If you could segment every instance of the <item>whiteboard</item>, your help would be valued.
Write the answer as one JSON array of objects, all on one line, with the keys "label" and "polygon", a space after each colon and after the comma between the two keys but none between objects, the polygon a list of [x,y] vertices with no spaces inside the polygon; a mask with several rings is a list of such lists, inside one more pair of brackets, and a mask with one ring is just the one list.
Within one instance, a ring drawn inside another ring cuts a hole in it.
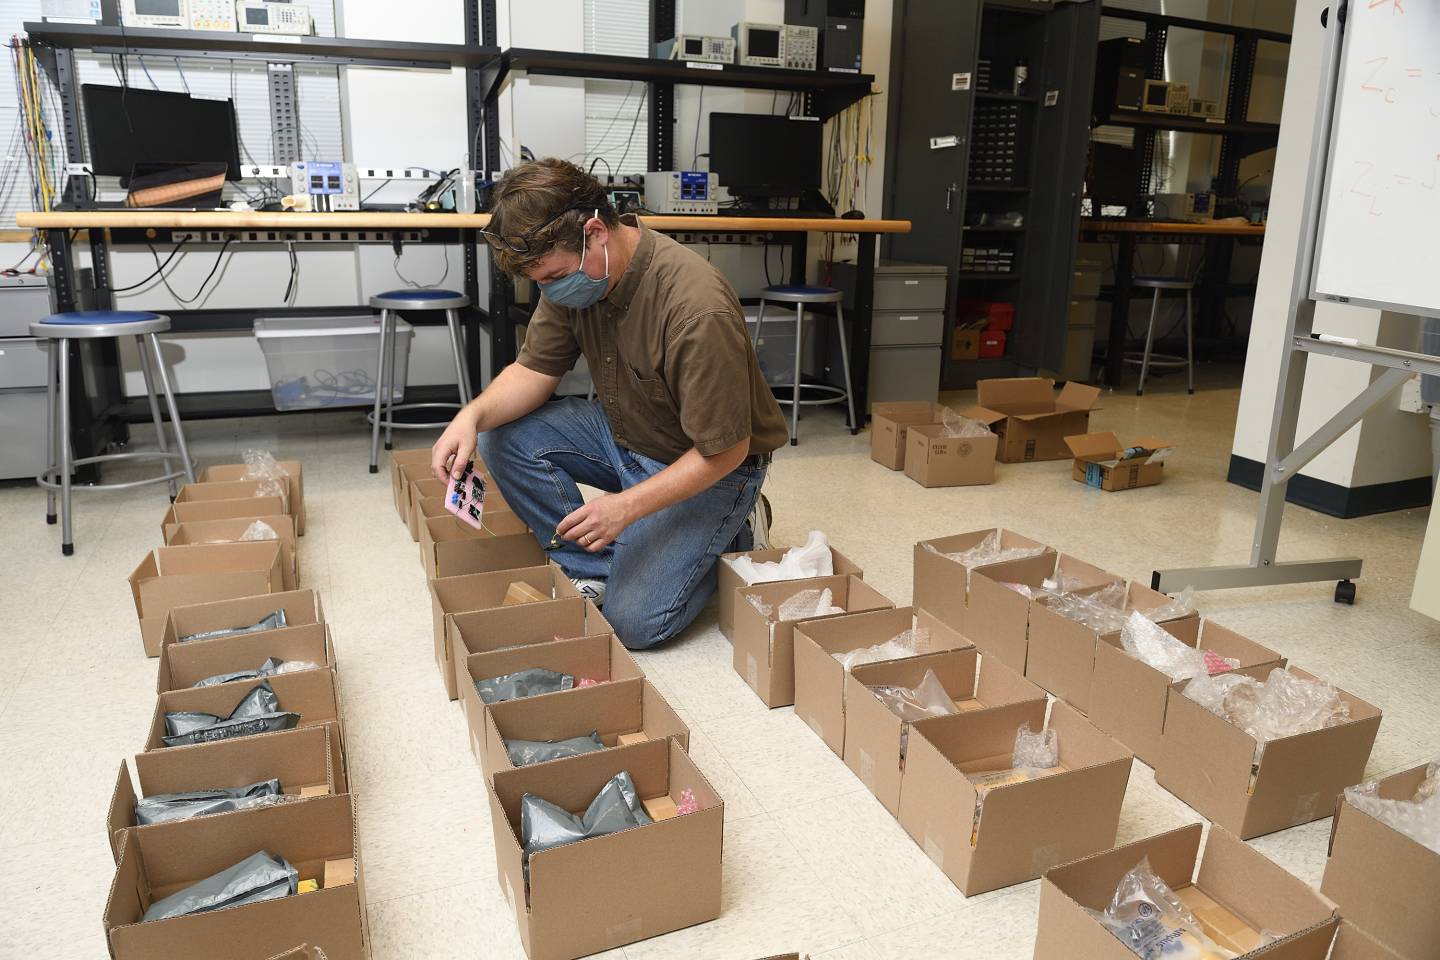
[{"label": "whiteboard", "polygon": [[1350,0],[1345,30],[1330,139],[1330,152],[1322,198],[1311,298],[1352,303],[1440,317],[1440,265],[1435,257],[1440,244],[1440,0]]}]

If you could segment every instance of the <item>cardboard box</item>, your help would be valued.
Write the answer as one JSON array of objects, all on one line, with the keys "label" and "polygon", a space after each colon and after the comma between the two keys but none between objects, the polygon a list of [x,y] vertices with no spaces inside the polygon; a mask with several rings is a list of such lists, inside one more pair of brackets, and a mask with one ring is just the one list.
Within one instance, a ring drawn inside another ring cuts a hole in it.
[{"label": "cardboard box", "polygon": [[[649,741],[550,763],[496,773],[488,786],[501,888],[514,913],[523,946],[531,960],[570,960],[718,918],[721,910],[721,867],[724,803],[675,739]],[[573,812],[583,811],[611,776],[628,771],[642,800],[666,796],[678,801],[683,790],[691,790],[700,808],[697,812],[539,852],[530,858],[528,885],[523,872],[519,808],[523,794],[534,794]]]},{"label": "cardboard box", "polygon": [[[1337,904],[1341,914],[1398,955],[1416,959],[1434,955],[1440,940],[1440,911],[1435,910],[1435,893],[1440,890],[1440,854],[1351,805],[1342,794],[1337,798],[1321,892]],[[1410,801],[1426,778],[1428,763],[1380,780],[1378,792],[1381,799]]]},{"label": "cardboard box", "polygon": [[[1116,576],[1066,554],[1048,555],[1035,558],[1024,558],[986,566],[971,571],[968,612],[964,632],[983,653],[997,657],[1014,669],[1030,677],[1028,662],[1032,612],[1038,603],[1032,597],[1015,589],[1014,584],[1038,590],[1047,579],[1057,578],[1064,582],[1076,584],[1076,590],[1100,587],[1119,580]],[[1051,569],[1046,571],[1046,561],[1050,561]]]},{"label": "cardboard box", "polygon": [[[1171,681],[1169,677],[1125,652],[1118,633],[1102,636],[1096,646],[1089,716],[1094,725],[1132,750],[1138,758],[1153,767],[1158,764]],[[1212,621],[1189,617],[1161,624],[1165,630],[1192,648],[1210,650],[1223,657],[1238,659],[1242,667],[1266,665],[1283,667],[1286,659],[1275,651],[1240,635]]]},{"label": "cardboard box", "polygon": [[[468,650],[456,654],[448,619],[456,614],[500,608],[510,583],[518,581],[529,583],[555,599],[581,597],[578,590],[558,566],[542,560],[539,565],[522,565],[512,568],[429,580],[435,660],[444,678],[449,699],[456,699],[456,680]],[[528,641],[518,640],[504,642],[511,633],[533,638],[527,642],[554,638],[556,632],[562,637],[583,635],[588,632],[612,632],[607,622],[602,629],[586,630],[584,606],[575,605],[556,609],[528,610],[522,614],[494,620],[492,629],[501,632],[501,646]],[[467,620],[466,639],[483,626]],[[553,626],[559,628],[553,633],[543,632]]]},{"label": "cardboard box", "polygon": [[[459,696],[470,732],[472,752],[478,759],[486,755],[484,740],[486,706],[480,698],[475,685],[480,681],[532,668],[544,668],[576,677],[612,682],[644,678],[644,674],[630,653],[613,633],[546,641],[474,653],[459,662],[464,673],[460,675]],[[540,699],[555,695],[544,694],[530,699]]]},{"label": "cardboard box", "polygon": [[287,515],[272,515],[167,524],[165,528],[165,544],[173,546],[197,544],[242,542],[241,538],[255,521],[265,522],[276,533],[282,556],[282,571],[286,590],[299,589],[299,570],[296,527],[294,518]]},{"label": "cardboard box", "polygon": [[946,437],[944,425],[912,425],[908,430],[906,442],[905,474],[925,488],[988,484],[994,482],[996,451],[999,438],[993,435],[985,437]]},{"label": "cardboard box", "polygon": [[[445,512],[443,498],[448,485],[432,477],[427,477],[423,479],[411,481],[408,486],[408,500],[404,512],[404,517],[413,542],[419,543],[420,528],[424,520]],[[416,505],[423,501],[429,501],[431,505],[426,510],[418,510]]]},{"label": "cardboard box", "polygon": [[1403,957],[1382,944],[1371,935],[1346,919],[1341,919],[1328,960],[1415,960],[1414,957]]},{"label": "cardboard box", "polygon": [[[353,797],[341,795],[220,816],[161,824],[128,833],[105,907],[104,926],[113,960],[244,960],[273,955],[305,942],[321,949],[330,960],[364,960],[368,955],[365,898]],[[151,903],[238,863],[262,849],[283,857],[306,879],[324,880],[324,887],[313,892],[196,915],[141,923],[141,917]]]},{"label": "cardboard box", "polygon": [[210,601],[285,591],[281,548],[276,540],[244,543],[201,544],[163,547],[151,551],[128,577],[146,655],[154,657],[159,653],[167,616],[172,608]]},{"label": "cardboard box", "polygon": [[[305,530],[305,511],[303,473],[303,463],[295,460],[284,460],[277,463],[288,475],[286,482],[287,488],[288,513],[294,517],[297,535],[303,535]],[[238,464],[213,465],[203,469],[198,478],[199,483],[230,482],[244,480],[248,465],[242,463]]]},{"label": "cardboard box", "polygon": [[391,451],[389,459],[392,488],[392,500],[400,520],[406,523],[408,519],[409,501],[408,484],[410,480],[409,476],[401,471],[404,466],[422,466],[428,471],[433,449],[426,447]]},{"label": "cardboard box", "polygon": [[[992,533],[997,531],[1003,548],[1023,547],[1042,548],[1043,544],[1002,528],[990,528],[918,542],[913,550],[913,603],[915,607],[927,611],[952,629],[968,637],[966,622],[972,571],[945,555],[972,549]],[[1054,571],[1055,551],[1044,547],[1044,553],[1029,563],[1037,569],[1046,569],[1048,574]],[[1023,671],[1023,659],[1017,667],[1011,666]]]},{"label": "cardboard box", "polygon": [[1046,727],[1046,702],[1032,700],[912,723],[901,787],[899,821],[905,830],[966,897],[1037,878],[1048,868],[1113,846],[1133,758],[1124,748],[1092,727],[1083,717],[1060,701],[1052,704],[1048,727],[1058,731],[1058,767],[1035,779],[994,787],[984,794],[983,809],[977,813],[978,793],[970,775],[1009,769],[1017,731],[1026,722],[1036,732]]},{"label": "cardboard box", "polygon": [[510,740],[553,741],[585,736],[594,730],[606,746],[613,749],[636,733],[648,741],[673,737],[688,751],[690,731],[659,692],[646,679],[634,678],[574,690],[558,696],[539,696],[490,704],[486,710],[471,711],[468,716],[472,743],[481,742],[484,749],[476,758],[487,775],[514,768],[505,743]]},{"label": "cardboard box", "polygon": [[1106,491],[1116,491],[1159,484],[1163,479],[1164,462],[1174,453],[1175,444],[1170,441],[1149,436],[1137,437],[1129,447],[1140,447],[1153,452],[1122,460],[1127,445],[1121,443],[1116,434],[1109,431],[1066,437],[1064,442],[1074,458],[1072,476],[1075,481]]},{"label": "cardboard box", "polygon": [[939,403],[908,401],[873,404],[871,408],[871,459],[892,470],[901,470],[905,467],[907,429],[913,425],[941,423],[946,408]]},{"label": "cardboard box", "polygon": [[[181,485],[172,505],[242,500],[260,500],[270,496],[262,493],[262,480],[238,480],[199,482]],[[281,505],[281,512],[296,519],[297,536],[303,529],[303,524],[296,512],[297,507],[289,502],[288,490],[286,495],[279,498]],[[214,519],[231,518],[242,514],[226,512],[219,516],[209,516],[202,519]],[[162,524],[162,534],[165,523],[183,522],[177,513],[172,520],[169,512]],[[264,510],[249,510],[250,514],[264,516],[270,511],[268,507]]]},{"label": "cardboard box", "polygon": [[951,353],[951,360],[958,362],[969,361],[978,359],[981,331],[977,329],[957,328],[952,332]]},{"label": "cardboard box", "polygon": [[[1350,720],[1340,725],[1268,742],[1257,768],[1255,762],[1256,740],[1239,728],[1183,695],[1187,681],[1170,686],[1156,781],[1214,823],[1246,839],[1332,815],[1336,798],[1346,786],[1361,782],[1381,719],[1381,710],[1341,689],[1338,694],[1349,705]],[[1263,682],[1272,667],[1241,668],[1243,672]],[[1288,669],[1301,678],[1315,678],[1292,664]]]},{"label": "cardboard box", "polygon": [[428,577],[437,578],[547,564],[548,556],[527,526],[514,514],[508,511],[486,511],[484,518],[485,529],[477,530],[450,514],[427,519],[421,529],[420,549],[423,566]]},{"label": "cardboard box", "polygon": [[319,725],[190,747],[180,747],[140,754],[134,758],[138,792],[133,785],[127,764],[122,760],[107,819],[107,832],[117,864],[124,836],[131,829],[151,829],[154,825],[137,828],[134,807],[140,797],[241,786],[276,778],[287,796],[324,796],[338,793],[332,766],[332,753],[327,730]]},{"label": "cardboard box", "polygon": [[1064,441],[1065,437],[1087,433],[1089,414],[1100,396],[1100,388],[1069,381],[1056,395],[1053,380],[1046,378],[981,379],[977,384],[977,405],[961,412],[966,416],[987,424],[1000,438],[997,456],[1001,462],[1022,462],[1069,459],[1071,455]]},{"label": "cardboard box", "polygon": [[[850,614],[892,608],[894,604],[853,574],[762,584],[737,590],[734,633],[732,637],[734,668],[768,707],[793,705],[795,695],[794,676],[794,632],[796,624],[822,618],[808,618],[797,621],[779,621],[779,608],[787,600],[804,590],[831,590],[833,605]],[[770,605],[770,614],[763,613],[752,603],[752,599]]]},{"label": "cardboard box", "polygon": [[[747,556],[756,563],[769,562],[779,562],[787,551],[787,547],[723,554],[717,566],[717,613],[720,630],[727,639],[733,639],[736,598],[735,591],[750,585],[746,583],[735,571],[731,564],[725,561]],[[837,576],[850,575],[863,579],[863,570],[838,550],[831,547],[832,574]]]},{"label": "cardboard box", "polygon": [[328,624],[308,624],[222,638],[162,645],[157,680],[157,693],[192,688],[200,681],[219,674],[258,668],[268,657],[276,657],[284,661],[304,661],[317,664],[320,668],[334,670],[336,661]]},{"label": "cardboard box", "polygon": [[795,628],[795,713],[837,756],[844,757],[846,716],[846,674],[835,655],[882,644],[912,628],[929,630],[929,643],[926,652],[970,647],[969,641],[925,611],[912,607],[900,607],[810,621]]},{"label": "cardboard box", "polygon": [[1045,692],[993,658],[982,664],[974,646],[893,661],[858,665],[845,680],[845,731],[843,760],[890,812],[897,817],[912,725],[893,713],[869,688],[878,684],[914,688],[930,669],[961,712],[971,712],[1014,703],[1037,702],[1043,710],[1047,700]]},{"label": "cardboard box", "polygon": [[182,523],[245,518],[264,518],[272,516],[287,516],[284,498],[277,496],[246,496],[237,498],[218,500],[195,500],[171,503],[163,516],[161,528],[162,538],[166,536],[169,527]]},{"label": "cardboard box", "polygon": [[[1052,598],[1045,597],[1031,603],[1025,676],[1083,713],[1089,714],[1096,648],[1101,642],[1101,634],[1090,626],[1061,615],[1051,609]],[[1171,598],[1133,581],[1127,586],[1125,611],[1151,612],[1171,603]],[[1198,620],[1198,615],[1191,611],[1183,616],[1166,618],[1170,620]],[[1083,588],[1092,593],[1101,588]]]},{"label": "cardboard box", "polygon": [[299,626],[326,622],[319,595],[314,590],[307,589],[229,599],[176,607],[171,610],[162,633],[162,645],[177,643],[180,638],[214,630],[251,626],[278,610],[284,611],[287,626]]},{"label": "cardboard box", "polygon": [[[1136,955],[1087,911],[1105,909],[1122,878],[1144,858],[1153,870],[1201,920],[1212,937],[1242,955],[1287,960],[1325,960],[1337,922],[1332,906],[1315,890],[1221,828],[1212,825],[1196,870],[1203,825],[1193,824],[1048,870],[1041,884],[1034,960],[1134,960]],[[1261,930],[1281,934],[1282,941],[1256,952]]]}]

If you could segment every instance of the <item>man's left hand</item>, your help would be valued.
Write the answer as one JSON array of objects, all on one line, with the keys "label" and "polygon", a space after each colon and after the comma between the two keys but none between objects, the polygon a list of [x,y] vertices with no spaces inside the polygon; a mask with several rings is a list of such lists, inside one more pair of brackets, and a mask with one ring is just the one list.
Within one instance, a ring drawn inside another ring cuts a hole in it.
[{"label": "man's left hand", "polygon": [[575,542],[591,553],[598,552],[615,541],[622,531],[635,519],[629,499],[624,493],[598,496],[563,519],[556,528],[556,536]]}]

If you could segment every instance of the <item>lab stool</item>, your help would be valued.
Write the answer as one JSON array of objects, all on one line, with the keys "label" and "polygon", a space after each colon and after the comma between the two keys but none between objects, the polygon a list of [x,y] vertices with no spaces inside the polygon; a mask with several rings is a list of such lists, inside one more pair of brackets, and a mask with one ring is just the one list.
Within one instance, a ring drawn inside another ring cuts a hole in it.
[{"label": "lab stool", "polygon": [[[148,312],[103,310],[55,314],[29,326],[32,337],[48,340],[47,385],[48,397],[46,470],[37,477],[37,483],[47,490],[47,523],[56,523],[56,490],[60,492],[60,520],[62,528],[62,553],[68,556],[74,553],[71,510],[72,472],[77,467],[114,460],[143,460],[180,461],[180,467],[157,476],[130,482],[81,486],[83,490],[122,489],[168,481],[171,499],[176,495],[176,479],[183,477],[188,482],[195,483],[195,474],[157,335],[170,329],[169,317]],[[118,452],[75,459],[70,448],[70,340],[118,339],[132,335],[136,341],[148,400],[156,432],[158,451]],[[155,388],[157,376],[165,400],[178,452],[170,452]]]},{"label": "lab stool", "polygon": [[[790,444],[798,444],[798,415],[800,406],[815,406],[846,402],[848,412],[847,424],[853,436],[857,431],[847,340],[842,308],[843,292],[831,287],[801,285],[774,285],[766,288],[761,295],[754,336],[757,352],[762,334],[766,303],[794,304],[796,308],[796,344],[793,380],[790,385],[777,385],[781,388],[789,386],[793,392],[790,400],[777,399],[778,403],[791,405]],[[824,394],[821,398],[801,400],[801,368],[803,336],[806,304],[834,303],[844,376],[844,388],[818,384],[805,384],[803,388]]]},{"label": "lab stool", "polygon": [[[1183,277],[1137,276],[1131,281],[1134,287],[1154,289],[1152,305],[1143,353],[1137,355],[1132,352],[1126,354],[1123,362],[1141,367],[1136,394],[1142,396],[1149,367],[1186,367],[1188,374],[1188,393],[1194,394],[1193,327],[1192,295],[1195,285],[1195,280]],[[1185,317],[1187,353],[1186,358],[1170,355],[1153,353],[1152,348],[1161,296],[1163,290],[1185,290]]]},{"label": "lab stool", "polygon": [[[374,409],[366,418],[372,423],[372,449],[368,472],[377,474],[381,426],[385,431],[385,450],[392,449],[392,429],[430,429],[447,426],[449,421],[419,422],[395,422],[395,411],[428,408],[460,409],[473,397],[464,355],[463,341],[458,310],[470,306],[470,298],[462,293],[437,288],[419,288],[386,292],[370,298],[370,306],[381,311],[381,333],[377,356],[376,391]],[[395,379],[395,361],[396,311],[445,310],[456,371],[459,400],[458,405],[445,402],[399,404],[392,402],[390,397]]]}]

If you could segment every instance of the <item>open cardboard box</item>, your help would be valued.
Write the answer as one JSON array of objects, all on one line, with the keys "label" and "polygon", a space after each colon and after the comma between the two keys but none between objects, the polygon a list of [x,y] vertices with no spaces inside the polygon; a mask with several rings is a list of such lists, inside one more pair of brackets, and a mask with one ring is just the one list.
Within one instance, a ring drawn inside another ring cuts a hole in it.
[{"label": "open cardboard box", "polygon": [[930,632],[927,651],[968,648],[970,642],[927,612],[913,607],[900,607],[809,621],[797,627],[794,634],[795,684],[795,712],[837,756],[844,757],[846,734],[846,695],[845,672],[835,655],[882,644],[911,629],[923,629]]},{"label": "open cardboard box", "polygon": [[1151,453],[1122,460],[1126,447],[1114,433],[1109,431],[1066,437],[1064,442],[1074,458],[1072,476],[1075,481],[1106,491],[1117,491],[1159,484],[1163,479],[1165,461],[1174,453],[1175,444],[1171,441],[1149,436],[1138,437],[1128,446],[1146,449]]},{"label": "open cardboard box", "polygon": [[1113,846],[1133,758],[1129,752],[1089,724],[1081,715],[1058,700],[1051,706],[1048,727],[1058,732],[1058,765],[1035,778],[993,787],[983,794],[983,807],[977,812],[978,791],[970,776],[1009,769],[1017,731],[1025,723],[1036,732],[1046,726],[1046,702],[1033,700],[912,723],[901,788],[899,820],[905,830],[966,897],[1040,877],[1048,868]]},{"label": "open cardboard box", "polygon": [[[825,618],[815,617],[794,621],[779,620],[781,604],[803,591],[829,589],[832,595],[832,605],[850,613],[892,608],[894,604],[853,574],[762,584],[737,590],[734,633],[732,637],[734,668],[768,707],[792,705],[795,697],[794,668],[794,631],[797,624]],[[752,600],[769,605],[770,613],[762,613]]]},{"label": "open cardboard box", "polygon": [[210,631],[251,626],[278,610],[284,611],[287,627],[326,623],[319,595],[312,588],[214,601],[172,608],[162,632],[162,646],[180,642],[181,638]]},{"label": "open cardboard box", "polygon": [[[112,960],[252,960],[288,950],[300,942],[322,949],[329,960],[366,960],[368,938],[359,842],[352,796],[338,795],[237,813],[154,825],[127,833],[104,913],[104,925]],[[150,904],[231,866],[262,850],[285,858],[304,879],[321,881],[321,889],[269,901],[147,923],[140,920]]]},{"label": "open cardboard box", "polygon": [[[308,624],[228,637],[164,645],[161,652],[157,681],[157,693],[192,688],[204,679],[226,673],[257,668],[270,656],[286,662],[303,661],[316,664],[319,668],[334,670],[336,661],[328,624]],[[230,681],[236,683],[245,683],[250,681]]]},{"label": "open cardboard box", "polygon": [[266,523],[275,533],[282,552],[282,572],[286,590],[296,590],[299,583],[299,569],[295,519],[287,515],[261,517],[257,516],[205,521],[192,521],[165,525],[165,544],[172,546],[215,543],[247,542],[240,539],[255,521]]},{"label": "open cardboard box", "polygon": [[586,736],[594,730],[608,749],[634,742],[675,737],[688,751],[690,731],[659,692],[646,679],[634,678],[568,691],[564,695],[531,697],[491,704],[485,711],[472,711],[469,716],[472,744],[478,736],[484,741],[484,752],[477,759],[486,775],[515,767],[506,748],[507,740],[554,741]]},{"label": "open cardboard box", "polygon": [[[1193,824],[1048,870],[1041,884],[1034,960],[1135,960],[1136,955],[1086,910],[1103,910],[1109,904],[1121,879],[1145,858],[1151,868],[1196,915],[1213,939],[1244,957],[1271,960],[1325,960],[1337,923],[1332,904],[1313,889],[1220,827],[1212,825],[1200,858],[1202,824]],[[1281,935],[1281,940],[1258,947],[1261,930]]]},{"label": "open cardboard box", "polygon": [[[1171,681],[1167,675],[1128,654],[1123,648],[1119,632],[1101,636],[1095,648],[1094,671],[1091,689],[1089,719],[1096,726],[1132,750],[1138,758],[1153,767],[1158,765]],[[1192,648],[1211,651],[1223,657],[1237,659],[1241,667],[1286,665],[1283,656],[1210,620],[1188,617],[1161,624],[1162,628]]]},{"label": "open cardboard box", "polygon": [[914,688],[931,669],[960,712],[972,712],[1014,703],[1037,702],[1043,712],[1047,699],[1043,690],[992,658],[982,663],[974,646],[886,662],[857,665],[845,680],[845,713],[844,762],[893,815],[898,815],[911,723],[901,719],[869,689],[879,685]]},{"label": "open cardboard box", "polygon": [[161,547],[151,551],[128,577],[146,656],[158,656],[167,619],[172,608],[210,601],[285,591],[281,547],[277,541],[242,542]]},{"label": "open cardboard box", "polygon": [[[198,482],[181,486],[162,522],[162,534],[166,524],[175,523],[194,518],[181,516],[174,508],[182,504],[205,503],[226,503],[239,500],[265,501],[274,499],[273,495],[262,493],[262,480],[234,480],[226,481]],[[287,494],[279,497],[282,513],[296,518],[297,535],[304,529]],[[207,516],[200,519],[214,519],[229,518],[243,514],[225,512],[218,516]],[[248,514],[263,516],[270,512],[268,505],[265,509],[251,509]]]},{"label": "open cardboard box", "polygon": [[1075,590],[1093,589],[1118,581],[1119,577],[1067,554],[1048,553],[1037,557],[1024,558],[978,567],[971,571],[968,610],[963,632],[984,654],[996,657],[1013,669],[1030,676],[1031,637],[1033,612],[1040,603],[1032,597],[1013,588],[1014,583],[1037,591],[1047,579],[1075,584]]},{"label": "open cardboard box", "polygon": [[549,558],[525,523],[511,511],[486,511],[483,519],[484,529],[473,528],[449,513],[425,520],[420,533],[420,553],[427,577],[438,578],[540,565],[548,562]]},{"label": "open cardboard box", "polygon": [[[1337,798],[1321,892],[1337,904],[1342,915],[1400,956],[1415,959],[1434,955],[1440,940],[1440,911],[1436,910],[1436,896],[1440,891],[1440,854],[1351,805],[1342,794]],[[1410,801],[1426,778],[1428,763],[1379,780],[1379,796],[1384,799]]]},{"label": "open cardboard box", "polygon": [[151,829],[155,825],[136,827],[135,804],[140,797],[242,786],[277,778],[285,795],[297,797],[325,796],[338,793],[328,732],[323,726],[296,729],[207,744],[142,753],[134,758],[138,792],[132,782],[127,764],[122,760],[107,819],[107,832],[117,864],[125,831],[132,829]]},{"label": "open cardboard box", "polygon": [[1089,413],[1102,393],[1099,388],[1070,381],[1056,394],[1053,381],[1047,378],[980,379],[977,384],[977,405],[962,411],[963,415],[986,424],[999,436],[998,460],[1009,463],[1066,459],[1071,456],[1064,442],[1065,437],[1087,433]]},{"label": "open cardboard box", "polygon": [[1385,946],[1373,936],[1347,919],[1341,919],[1328,960],[1415,960],[1416,956],[1404,957]]},{"label": "open cardboard box", "polygon": [[910,426],[938,424],[942,422],[946,407],[938,403],[921,401],[907,401],[873,404],[871,408],[871,459],[891,470],[897,471],[905,468],[907,432]]},{"label": "open cardboard box", "polygon": [[[913,605],[928,612],[968,639],[967,618],[972,571],[946,555],[973,549],[993,532],[998,532],[1002,548],[1043,548],[1041,543],[1002,528],[989,528],[920,542],[915,545],[913,553]],[[1037,571],[1044,569],[1046,577],[1054,571],[1055,551],[1044,547],[1044,553],[1027,561]],[[1010,662],[1012,668],[1024,672],[1023,655],[1018,663]]]},{"label": "open cardboard box", "polygon": [[433,473],[429,471],[432,455],[432,449],[427,447],[390,451],[389,465],[392,487],[392,502],[401,521],[407,522],[410,501],[408,487],[411,477],[403,468],[407,466],[423,467],[424,475],[433,478]]},{"label": "open cardboard box", "polygon": [[[277,463],[288,475],[286,480],[287,492],[288,513],[295,518],[296,535],[303,535],[305,530],[305,512],[303,474],[303,463],[295,460],[284,460]],[[203,483],[232,482],[245,480],[248,464],[233,464],[213,465],[203,469],[198,477],[198,482]]]},{"label": "open cardboard box", "polygon": [[985,437],[946,437],[944,426],[939,424],[918,424],[908,427],[904,468],[905,474],[925,488],[991,484],[995,481],[996,448],[1000,439],[993,434]]},{"label": "open cardboard box", "polygon": [[[721,911],[721,868],[724,804],[676,739],[654,740],[534,766],[497,772],[490,782],[489,791],[500,885],[516,919],[522,944],[531,960],[571,960],[718,918]],[[699,808],[695,813],[673,816],[606,836],[590,838],[540,852],[530,858],[528,884],[524,873],[520,825],[520,801],[527,792],[575,813],[583,811],[612,776],[628,771],[642,800],[680,800],[683,790],[691,790]]]},{"label": "open cardboard box", "polygon": [[[1332,815],[1336,798],[1346,786],[1361,782],[1381,720],[1381,710],[1337,687],[1341,699],[1348,704],[1350,719],[1339,725],[1266,742],[1262,760],[1256,765],[1256,741],[1247,733],[1184,695],[1185,680],[1170,686],[1160,756],[1155,769],[1156,781],[1208,819],[1245,840]],[[1263,682],[1273,668],[1269,665],[1238,670]],[[1288,669],[1301,678],[1317,679],[1292,664]]]},{"label": "open cardboard box", "polygon": [[[756,563],[781,561],[788,549],[782,548],[723,554],[717,566],[717,613],[720,630],[727,639],[733,639],[735,610],[737,599],[736,590],[757,584],[747,584],[728,561],[746,556]],[[832,575],[838,576],[851,575],[863,579],[863,570],[840,551],[831,547]]]},{"label": "open cardboard box", "polygon": [[245,496],[233,499],[177,501],[168,507],[162,519],[162,538],[168,536],[168,528],[181,523],[198,522],[242,518],[259,519],[274,516],[288,516],[285,509],[285,498],[277,496]]},{"label": "open cardboard box", "polygon": [[[470,734],[472,754],[478,759],[485,757],[485,717],[487,709],[476,688],[477,682],[528,669],[544,668],[581,679],[612,682],[644,678],[644,674],[630,653],[613,633],[545,641],[470,654],[461,664],[465,672],[460,680],[459,693]],[[529,699],[544,699],[560,694],[542,694]]]},{"label": "open cardboard box", "polygon": [[[1090,626],[1056,613],[1051,607],[1052,598],[1045,597],[1031,603],[1025,676],[1083,713],[1089,714],[1096,648],[1101,642],[1101,634]],[[1132,581],[1126,589],[1125,615],[1137,610],[1143,613],[1157,610],[1170,603],[1172,598]],[[1192,610],[1180,616],[1167,619],[1198,621],[1198,615]],[[1093,593],[1102,588],[1082,588],[1076,592]]]},{"label": "open cardboard box", "polygon": [[[517,582],[528,584],[554,599],[575,599],[581,595],[559,566],[542,560],[537,565],[521,564],[493,571],[430,579],[434,657],[445,681],[449,700],[457,699],[456,680],[468,651],[456,654],[449,619],[456,614],[502,608],[510,585]],[[586,630],[584,607],[536,609],[533,604],[523,604],[525,610],[493,621],[495,631],[516,632],[533,639],[506,641],[506,634],[501,634],[498,644],[503,646],[560,636],[577,636],[590,632],[612,632],[607,622],[602,631]],[[540,627],[529,629],[531,617],[540,618],[535,622],[543,626],[556,625],[559,629],[547,636]]]}]

